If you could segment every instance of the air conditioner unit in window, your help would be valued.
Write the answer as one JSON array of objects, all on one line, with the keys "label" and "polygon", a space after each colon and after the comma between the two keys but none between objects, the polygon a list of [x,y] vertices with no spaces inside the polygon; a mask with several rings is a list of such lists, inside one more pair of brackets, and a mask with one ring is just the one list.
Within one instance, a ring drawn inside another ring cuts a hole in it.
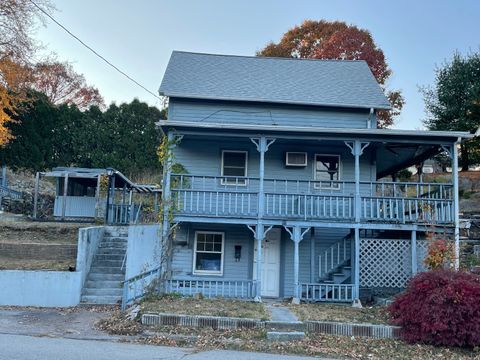
[{"label": "air conditioner unit in window", "polygon": [[305,152],[286,152],[286,166],[297,167],[303,167],[307,166],[307,153]]}]

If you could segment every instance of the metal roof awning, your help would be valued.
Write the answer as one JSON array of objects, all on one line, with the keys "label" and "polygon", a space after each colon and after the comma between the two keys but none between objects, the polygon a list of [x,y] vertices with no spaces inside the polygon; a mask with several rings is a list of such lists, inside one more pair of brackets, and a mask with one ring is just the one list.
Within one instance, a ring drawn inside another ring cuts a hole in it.
[{"label": "metal roof awning", "polygon": [[111,176],[115,177],[115,188],[121,188],[126,187],[141,193],[150,193],[161,192],[161,187],[153,184],[139,184],[135,183],[119,171],[112,168],[90,168],[68,167],[57,167],[47,172],[40,172],[40,175],[44,177],[65,177],[67,174],[69,178],[88,178],[93,179],[103,175],[106,176]]}]

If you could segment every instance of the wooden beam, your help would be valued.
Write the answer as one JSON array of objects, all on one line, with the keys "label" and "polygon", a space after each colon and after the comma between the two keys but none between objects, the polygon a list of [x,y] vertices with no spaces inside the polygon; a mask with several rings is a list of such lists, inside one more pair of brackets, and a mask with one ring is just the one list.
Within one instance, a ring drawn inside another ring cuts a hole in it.
[{"label": "wooden beam", "polygon": [[63,195],[62,204],[62,208],[61,219],[63,220],[65,219],[66,205],[66,200],[68,192],[68,180],[69,176],[68,173],[66,173],[64,179]]}]

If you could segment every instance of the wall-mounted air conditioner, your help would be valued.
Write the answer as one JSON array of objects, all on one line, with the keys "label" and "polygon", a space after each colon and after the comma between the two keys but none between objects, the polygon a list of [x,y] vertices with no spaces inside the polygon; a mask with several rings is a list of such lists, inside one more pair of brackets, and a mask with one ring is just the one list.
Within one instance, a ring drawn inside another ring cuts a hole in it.
[{"label": "wall-mounted air conditioner", "polygon": [[305,152],[286,152],[286,166],[293,167],[306,167],[307,165],[307,153]]}]

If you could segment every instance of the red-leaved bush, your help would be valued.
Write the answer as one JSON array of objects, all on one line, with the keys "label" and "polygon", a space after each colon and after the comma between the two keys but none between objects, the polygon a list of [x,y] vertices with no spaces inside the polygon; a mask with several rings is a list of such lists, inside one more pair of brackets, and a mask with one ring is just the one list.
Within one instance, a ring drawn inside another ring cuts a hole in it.
[{"label": "red-leaved bush", "polygon": [[473,347],[480,345],[480,277],[473,274],[442,269],[421,273],[411,279],[405,292],[398,296],[388,309],[395,325],[401,326],[401,337],[408,342],[418,342],[436,345]]}]

